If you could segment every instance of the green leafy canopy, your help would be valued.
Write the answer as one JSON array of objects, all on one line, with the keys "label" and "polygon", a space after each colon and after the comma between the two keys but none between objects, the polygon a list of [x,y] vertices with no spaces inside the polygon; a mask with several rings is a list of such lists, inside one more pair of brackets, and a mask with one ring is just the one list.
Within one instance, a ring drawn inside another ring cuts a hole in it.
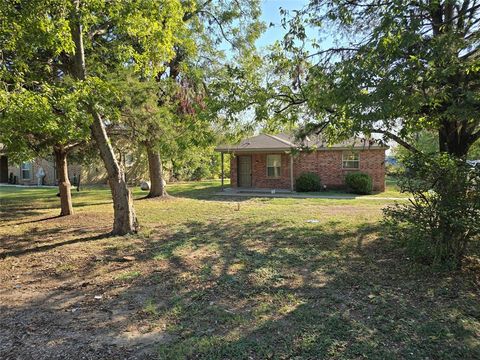
[{"label": "green leafy canopy", "polygon": [[82,82],[75,81],[75,49],[71,27],[77,20],[75,13],[76,1],[41,0],[1,2],[0,7],[0,46],[2,54],[0,62],[0,123],[2,130],[0,141],[7,144],[9,152],[15,153],[40,152],[55,144],[66,145],[87,139],[91,117],[85,108],[86,104],[94,105],[108,118],[118,116],[116,110],[111,107],[113,90],[107,75],[118,69],[129,68],[144,75],[155,74],[162,70],[166,61],[175,56],[174,44],[181,42],[182,32],[186,30],[182,20],[185,12],[193,10],[194,3],[175,0],[149,1],[115,1],[83,0],[79,1],[88,75],[87,80]]},{"label": "green leafy canopy", "polygon": [[[309,124],[308,131],[322,131],[333,139],[376,133],[383,134],[386,140],[394,140],[413,150],[409,141],[412,135],[421,130],[434,131],[439,134],[440,150],[464,157],[470,147],[480,136],[480,92],[479,22],[480,8],[475,2],[467,1],[356,1],[316,0],[284,20],[289,30],[283,42],[283,48],[276,56],[284,59],[272,68],[274,74],[279,67],[290,77],[274,84],[276,94],[267,103],[266,116],[293,119],[299,111]],[[319,39],[329,39],[323,42],[309,38],[311,33],[319,34]],[[265,93],[273,92],[270,86]]]}]

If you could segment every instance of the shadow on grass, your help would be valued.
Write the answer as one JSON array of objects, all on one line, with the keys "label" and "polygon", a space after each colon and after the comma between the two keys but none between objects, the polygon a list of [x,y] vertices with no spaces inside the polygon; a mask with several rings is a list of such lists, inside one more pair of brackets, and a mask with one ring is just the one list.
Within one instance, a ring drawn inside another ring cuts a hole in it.
[{"label": "shadow on grass", "polygon": [[[167,359],[201,358],[208,359],[329,358],[345,359],[358,358],[477,358],[480,354],[477,332],[479,327],[478,289],[461,275],[442,276],[414,271],[402,252],[381,240],[379,224],[363,223],[347,227],[334,221],[319,224],[281,225],[273,221],[219,220],[210,223],[190,221],[171,229],[162,227],[154,228],[148,237],[136,239],[143,245],[110,247],[100,252],[105,256],[133,255],[136,260],[122,265],[120,274],[103,278],[101,288],[96,284],[77,285],[84,280],[95,281],[97,274],[110,273],[119,270],[107,261],[88,260],[68,278],[74,285],[61,291],[52,290],[27,303],[13,307],[5,304],[0,307],[0,319],[5,326],[0,335],[2,343],[11,344],[13,338],[28,331],[25,319],[41,317],[49,331],[33,333],[23,340],[25,346],[4,348],[4,355],[28,357],[34,343],[50,344],[42,351],[50,356],[81,356],[95,353],[99,357],[132,354],[141,358],[144,350]],[[61,246],[93,240],[77,238],[40,251],[58,251]],[[93,295],[101,291],[104,296],[102,301],[93,301]],[[82,307],[81,315],[72,315],[70,308]]]},{"label": "shadow on grass", "polygon": [[[45,221],[61,217],[59,216],[54,216],[38,219],[25,221],[21,221],[14,223],[11,222],[21,219],[43,215],[45,210],[57,209],[60,213],[60,203],[54,203],[42,202],[40,203],[32,203],[28,205],[21,205],[13,203],[3,204],[0,203],[0,218],[2,222],[9,222],[5,224],[0,223],[0,227],[6,227],[22,225]],[[111,201],[99,202],[91,202],[86,201],[82,202],[73,202],[74,214],[76,209],[77,209],[94,205],[100,205],[111,204]]]},{"label": "shadow on grass", "polygon": [[463,293],[452,278],[424,276],[412,271],[402,254],[378,240],[379,225],[363,224],[348,231],[340,230],[330,223],[313,227],[290,228],[277,226],[272,222],[241,224],[230,223],[203,225],[193,222],[158,249],[151,249],[157,257],[176,260],[167,267],[175,278],[184,278],[188,262],[183,262],[178,266],[181,253],[190,254],[212,244],[206,239],[218,239],[214,250],[195,267],[190,267],[187,273],[199,282],[189,280],[182,286],[171,290],[178,295],[172,299],[159,298],[160,313],[169,317],[173,310],[171,333],[177,339],[160,347],[160,354],[166,358],[286,358],[422,358],[431,357],[474,358],[480,354],[474,326],[465,325],[479,314],[471,300],[467,290]]},{"label": "shadow on grass", "polygon": [[[26,188],[20,188],[0,187],[0,218],[1,222],[10,222],[25,218],[42,215],[47,210],[57,209],[60,214],[60,199],[56,195],[58,189]],[[102,205],[112,203],[109,196],[108,189],[103,190],[87,191],[79,193],[72,192],[72,203],[74,209],[95,205]],[[31,221],[22,221],[17,223],[1,225],[0,226],[11,226],[27,224]]]},{"label": "shadow on grass", "polygon": [[[10,239],[10,241],[16,244],[15,249],[13,250],[2,252],[0,254],[0,259],[4,259],[8,257],[16,257],[30,254],[43,252],[64,246],[69,245],[80,243],[86,243],[92,241],[104,239],[112,235],[110,233],[106,233],[93,236],[74,238],[69,240],[41,245],[33,247],[21,247],[19,246],[22,242],[15,239]],[[54,231],[47,230],[36,233],[36,236],[43,237],[51,235],[57,233]],[[31,245],[31,241],[28,241],[28,245]],[[65,233],[62,234],[66,235]]]},{"label": "shadow on grass", "polygon": [[[5,225],[0,225],[0,228],[5,227],[18,226],[27,224],[31,224],[38,223],[51,220],[57,219],[61,217],[62,216],[58,215],[56,216],[52,216],[38,219],[32,220],[24,221],[13,223],[3,224]],[[28,213],[26,214],[24,214],[23,217],[27,217],[29,216]]]}]

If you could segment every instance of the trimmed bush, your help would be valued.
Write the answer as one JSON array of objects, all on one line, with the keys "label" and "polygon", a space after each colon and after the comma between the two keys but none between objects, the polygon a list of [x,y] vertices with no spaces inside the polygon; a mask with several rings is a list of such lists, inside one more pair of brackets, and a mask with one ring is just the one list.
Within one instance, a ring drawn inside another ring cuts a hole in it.
[{"label": "trimmed bush", "polygon": [[371,176],[365,173],[358,172],[354,172],[346,175],[345,182],[348,187],[350,191],[356,194],[371,194],[373,189],[373,182]]},{"label": "trimmed bush", "polygon": [[321,186],[321,182],[320,178],[317,174],[313,173],[302,173],[296,180],[295,187],[297,192],[310,192],[321,191],[322,187]]}]

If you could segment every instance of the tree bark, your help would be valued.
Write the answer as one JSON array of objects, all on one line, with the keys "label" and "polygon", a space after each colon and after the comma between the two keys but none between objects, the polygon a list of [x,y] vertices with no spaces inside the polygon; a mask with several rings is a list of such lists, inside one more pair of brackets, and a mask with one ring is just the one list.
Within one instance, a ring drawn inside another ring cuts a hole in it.
[{"label": "tree bark", "polygon": [[55,158],[58,180],[58,184],[60,196],[61,211],[60,216],[65,216],[73,214],[73,209],[70,189],[71,185],[68,176],[67,153],[62,147],[55,147],[54,150]]},{"label": "tree bark", "polygon": [[161,197],[168,196],[164,184],[163,168],[161,159],[159,151],[155,150],[148,146],[147,147],[148,163],[149,167],[150,187],[150,191],[147,197],[150,198]]},{"label": "tree bark", "polygon": [[[99,149],[100,154],[106,168],[112,195],[114,211],[114,220],[112,234],[117,235],[124,235],[130,233],[134,233],[138,231],[138,223],[133,206],[132,197],[125,180],[125,177],[122,169],[116,158],[104,125],[102,117],[95,108],[95,104],[89,104],[88,109],[93,118],[93,123],[91,126],[92,137],[94,138]],[[72,38],[75,44],[75,55],[73,59],[73,66],[72,70],[73,74],[78,80],[86,80],[86,69],[84,52],[82,28],[80,14],[80,4],[79,0],[72,0],[75,9],[72,15],[71,28]]]},{"label": "tree bark", "polygon": [[438,132],[439,142],[439,148],[440,152],[445,152],[458,158],[466,158],[467,155],[472,143],[470,140],[470,135],[463,132],[456,123],[444,122],[440,127]]},{"label": "tree bark", "polygon": [[133,205],[132,196],[125,180],[125,175],[116,158],[100,114],[91,107],[90,111],[94,119],[93,123],[91,127],[92,135],[96,142],[102,159],[107,171],[109,184],[111,189],[114,209],[114,221],[112,234],[117,235],[124,235],[130,233],[134,233],[138,231],[138,223]]}]

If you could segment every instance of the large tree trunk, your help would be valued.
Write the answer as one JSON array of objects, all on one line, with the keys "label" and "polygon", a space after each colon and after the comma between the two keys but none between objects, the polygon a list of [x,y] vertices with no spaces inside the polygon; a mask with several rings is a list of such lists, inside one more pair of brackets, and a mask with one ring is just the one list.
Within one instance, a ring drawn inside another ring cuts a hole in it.
[{"label": "large tree trunk", "polygon": [[125,180],[125,175],[116,158],[101,117],[92,107],[90,111],[94,119],[92,126],[91,125],[92,134],[96,142],[102,159],[107,171],[109,184],[111,189],[114,209],[114,221],[112,234],[119,235],[123,235],[137,232],[138,228],[138,223],[133,205],[132,196]]},{"label": "large tree trunk", "polygon": [[58,184],[60,196],[61,210],[60,216],[65,216],[73,214],[73,209],[70,189],[71,185],[68,176],[67,156],[67,152],[61,147],[55,147],[54,150],[55,158],[58,180]]},{"label": "large tree trunk", "polygon": [[159,151],[153,149],[147,146],[148,163],[149,167],[150,187],[150,191],[147,197],[151,198],[158,197],[168,196],[164,184],[164,180],[162,163]]},{"label": "large tree trunk", "polygon": [[458,158],[465,158],[473,142],[470,139],[470,134],[466,133],[462,127],[456,122],[452,122],[446,121],[441,124],[438,132],[439,138],[439,148],[440,152],[445,152]]},{"label": "large tree trunk", "polygon": [[[101,116],[95,108],[94,104],[90,104],[88,109],[94,119],[91,128],[92,135],[96,142],[102,159],[106,168],[112,195],[114,210],[114,221],[112,234],[121,235],[138,232],[138,224],[130,191],[127,186],[123,172],[116,158],[108,136]],[[73,64],[73,74],[78,80],[86,80],[86,70],[80,13],[80,4],[79,0],[72,0],[75,8],[72,18],[71,26],[72,36],[76,49]]]}]

